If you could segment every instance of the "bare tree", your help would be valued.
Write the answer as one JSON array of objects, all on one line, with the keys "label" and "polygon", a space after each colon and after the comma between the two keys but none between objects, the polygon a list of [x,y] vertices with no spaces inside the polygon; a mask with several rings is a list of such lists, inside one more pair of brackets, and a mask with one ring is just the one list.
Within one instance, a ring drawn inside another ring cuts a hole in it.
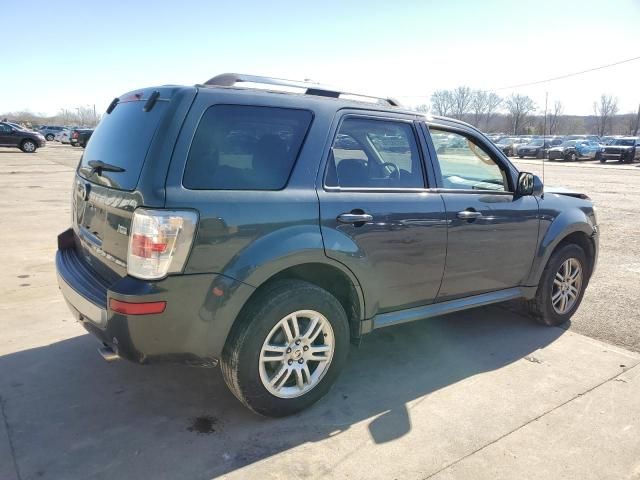
[{"label": "bare tree", "polygon": [[418,112],[423,113],[429,113],[430,109],[430,106],[427,104],[422,104],[417,106],[416,106],[415,110]]},{"label": "bare tree", "polygon": [[458,86],[452,93],[453,105],[453,109],[452,113],[455,118],[459,119],[463,118],[465,114],[469,113],[469,107],[471,103],[472,99],[472,92],[470,88],[465,86]]},{"label": "bare tree", "polygon": [[513,94],[506,99],[506,107],[511,117],[511,121],[513,134],[518,134],[522,132],[527,124],[527,118],[529,114],[535,110],[535,104],[531,98],[525,95]]},{"label": "bare tree", "polygon": [[95,109],[89,106],[76,107],[77,115],[77,123],[82,126],[93,126],[97,125],[99,119],[95,111]]},{"label": "bare tree", "polygon": [[564,110],[563,105],[561,101],[555,101],[552,112],[548,115],[548,131],[549,135],[556,135],[560,128],[560,124]]},{"label": "bare tree", "polygon": [[451,91],[447,90],[436,90],[431,96],[431,103],[433,112],[437,115],[444,116],[450,116],[453,108],[453,100]]},{"label": "bare tree", "polygon": [[593,107],[597,122],[598,136],[604,136],[607,132],[611,131],[612,125],[612,117],[615,116],[618,111],[618,99],[610,95],[602,94],[599,101],[593,102]]},{"label": "bare tree", "polygon": [[488,131],[490,123],[495,116],[499,108],[503,101],[501,97],[494,92],[489,92],[487,96],[485,116],[485,127]]},{"label": "bare tree", "polygon": [[473,125],[479,128],[487,107],[488,93],[482,90],[476,90],[472,92],[471,105],[471,111],[473,115]]}]

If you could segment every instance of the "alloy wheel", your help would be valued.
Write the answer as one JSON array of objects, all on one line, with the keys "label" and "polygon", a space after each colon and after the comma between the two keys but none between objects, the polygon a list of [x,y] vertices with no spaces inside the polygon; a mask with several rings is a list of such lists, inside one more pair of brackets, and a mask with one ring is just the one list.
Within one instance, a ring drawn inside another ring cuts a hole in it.
[{"label": "alloy wheel", "polygon": [[259,374],[264,387],[273,395],[280,398],[294,398],[303,395],[318,385],[328,370],[334,353],[335,341],[333,330],[329,321],[321,313],[311,310],[301,310],[292,313],[281,319],[268,334],[260,352],[259,363]]},{"label": "alloy wheel", "polygon": [[552,287],[552,304],[555,312],[561,315],[565,314],[571,310],[577,301],[581,291],[583,280],[583,270],[580,262],[575,258],[569,258],[563,262],[555,275]]}]

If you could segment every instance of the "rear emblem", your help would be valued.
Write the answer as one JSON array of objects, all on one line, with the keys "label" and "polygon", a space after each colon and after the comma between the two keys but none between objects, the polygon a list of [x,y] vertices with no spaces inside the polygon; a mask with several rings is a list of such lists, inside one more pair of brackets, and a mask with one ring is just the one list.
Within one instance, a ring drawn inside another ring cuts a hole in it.
[{"label": "rear emblem", "polygon": [[121,225],[118,225],[117,229],[118,233],[122,234],[126,236],[128,233],[128,232],[127,228]]}]

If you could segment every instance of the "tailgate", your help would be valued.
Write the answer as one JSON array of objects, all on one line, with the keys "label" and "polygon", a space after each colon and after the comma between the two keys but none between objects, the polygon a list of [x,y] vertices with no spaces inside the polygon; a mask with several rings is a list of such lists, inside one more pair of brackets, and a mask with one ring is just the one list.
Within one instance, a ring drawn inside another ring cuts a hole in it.
[{"label": "tailgate", "polygon": [[[174,88],[160,87],[127,93],[114,101],[91,136],[80,162],[74,181],[72,202],[73,228],[76,235],[76,247],[86,262],[106,279],[113,280],[126,275],[126,265],[131,218],[136,207],[142,205],[144,196],[140,190],[141,174],[152,169],[159,173],[166,172],[168,161],[156,153],[152,155],[154,142],[170,142],[167,126],[171,124],[175,109],[172,104]],[[154,193],[163,199],[164,180],[161,186],[155,186]]]}]

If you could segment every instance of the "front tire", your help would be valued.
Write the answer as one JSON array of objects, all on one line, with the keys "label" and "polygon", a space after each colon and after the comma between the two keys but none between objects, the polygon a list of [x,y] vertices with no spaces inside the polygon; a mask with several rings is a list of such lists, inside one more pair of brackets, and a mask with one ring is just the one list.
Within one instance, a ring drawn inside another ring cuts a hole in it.
[{"label": "front tire", "polygon": [[582,300],[590,276],[590,267],[584,250],[576,244],[567,244],[554,252],[548,262],[541,277],[535,297],[527,301],[526,306],[529,313],[537,322],[549,326],[555,326],[560,325],[568,321],[578,308]]},{"label": "front tire", "polygon": [[55,137],[54,136],[53,134],[47,134],[45,138],[48,141],[53,141]]},{"label": "front tire", "polygon": [[221,360],[221,366],[224,379],[230,389],[243,404],[256,413],[267,416],[280,417],[296,413],[310,406],[326,394],[345,364],[349,347],[349,328],[346,314],[340,302],[327,291],[315,285],[299,280],[278,281],[258,294],[243,311],[233,328],[225,345]]},{"label": "front tire", "polygon": [[30,140],[25,140],[21,143],[20,148],[21,150],[26,153],[33,153],[37,150],[37,146],[34,141]]}]

